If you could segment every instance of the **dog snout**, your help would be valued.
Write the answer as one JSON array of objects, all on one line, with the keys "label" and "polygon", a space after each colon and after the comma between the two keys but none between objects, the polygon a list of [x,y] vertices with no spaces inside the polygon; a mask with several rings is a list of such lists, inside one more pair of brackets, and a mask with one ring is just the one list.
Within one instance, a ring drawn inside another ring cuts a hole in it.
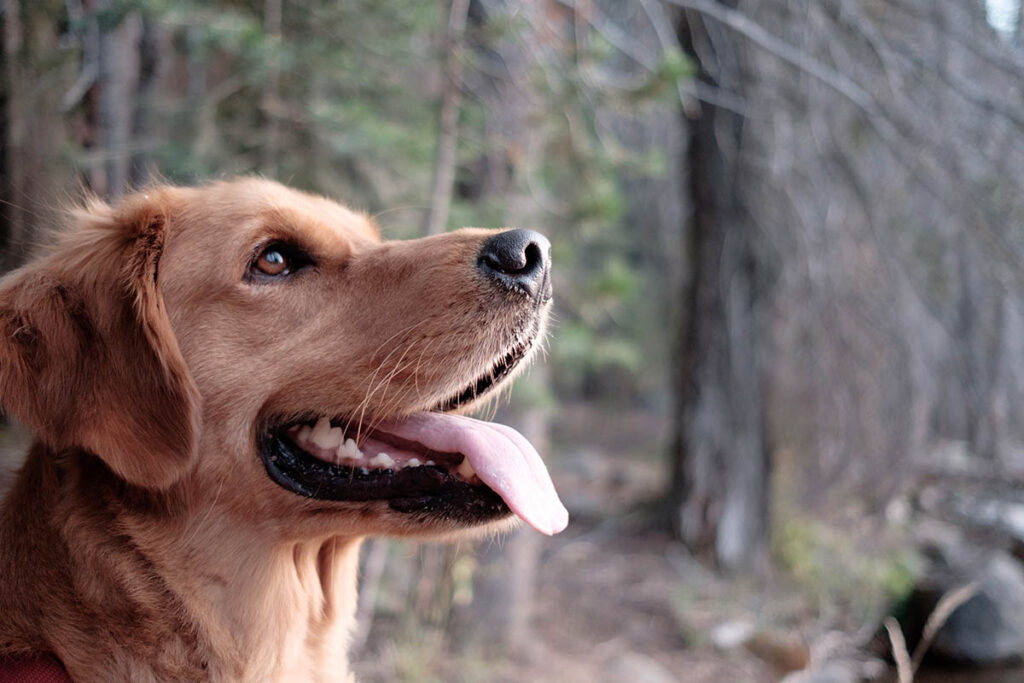
[{"label": "dog snout", "polygon": [[478,268],[490,279],[501,285],[524,292],[535,300],[546,301],[552,297],[552,288],[550,275],[551,261],[551,245],[547,238],[535,231],[522,229],[515,229],[499,233],[490,238],[483,244],[478,261]]}]

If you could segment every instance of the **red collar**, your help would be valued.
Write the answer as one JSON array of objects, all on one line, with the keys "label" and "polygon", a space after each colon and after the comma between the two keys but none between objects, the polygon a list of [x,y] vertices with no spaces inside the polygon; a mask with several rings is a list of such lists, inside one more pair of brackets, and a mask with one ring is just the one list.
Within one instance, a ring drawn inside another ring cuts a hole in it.
[{"label": "red collar", "polygon": [[9,656],[0,657],[0,681],[15,683],[73,683],[60,661],[50,654],[36,654],[17,657]]}]

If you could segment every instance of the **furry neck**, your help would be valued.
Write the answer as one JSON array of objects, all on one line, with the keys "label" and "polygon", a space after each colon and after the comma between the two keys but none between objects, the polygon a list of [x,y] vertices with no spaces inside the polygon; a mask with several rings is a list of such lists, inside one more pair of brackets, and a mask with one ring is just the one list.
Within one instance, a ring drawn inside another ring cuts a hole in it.
[{"label": "furry neck", "polygon": [[217,514],[184,516],[173,500],[151,499],[130,490],[91,456],[75,453],[56,454],[36,443],[0,511],[0,654],[50,651],[62,660],[73,680],[345,681],[348,677],[347,643],[355,613],[359,539],[334,537],[284,543],[266,528],[247,527]]},{"label": "furry neck", "polygon": [[267,544],[263,532],[250,537],[229,526],[220,533],[211,528],[212,542],[192,540],[182,557],[195,557],[209,572],[200,582],[191,582],[191,588],[199,590],[189,606],[209,638],[225,680],[342,681],[348,677],[347,647],[356,609],[359,540],[336,537],[298,542]]}]

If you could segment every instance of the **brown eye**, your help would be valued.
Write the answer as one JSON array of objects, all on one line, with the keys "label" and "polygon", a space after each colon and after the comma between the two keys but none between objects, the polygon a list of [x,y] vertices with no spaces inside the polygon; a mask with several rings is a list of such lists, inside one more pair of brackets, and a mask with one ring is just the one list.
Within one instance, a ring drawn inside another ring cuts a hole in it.
[{"label": "brown eye", "polygon": [[253,283],[275,281],[282,281],[304,269],[315,264],[308,251],[299,245],[281,241],[271,241],[260,246],[255,250],[246,276],[246,280]]},{"label": "brown eye", "polygon": [[286,275],[290,273],[292,269],[292,265],[291,261],[280,247],[272,245],[265,248],[258,256],[254,266],[262,273],[269,276],[277,276]]}]

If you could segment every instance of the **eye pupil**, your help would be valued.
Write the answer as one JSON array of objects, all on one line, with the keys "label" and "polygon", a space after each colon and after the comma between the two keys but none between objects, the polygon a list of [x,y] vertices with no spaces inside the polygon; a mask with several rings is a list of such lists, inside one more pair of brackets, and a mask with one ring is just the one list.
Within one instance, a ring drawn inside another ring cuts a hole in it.
[{"label": "eye pupil", "polygon": [[271,247],[262,252],[256,262],[256,268],[265,274],[274,276],[281,275],[287,275],[290,271],[291,265],[287,257],[277,248]]}]

